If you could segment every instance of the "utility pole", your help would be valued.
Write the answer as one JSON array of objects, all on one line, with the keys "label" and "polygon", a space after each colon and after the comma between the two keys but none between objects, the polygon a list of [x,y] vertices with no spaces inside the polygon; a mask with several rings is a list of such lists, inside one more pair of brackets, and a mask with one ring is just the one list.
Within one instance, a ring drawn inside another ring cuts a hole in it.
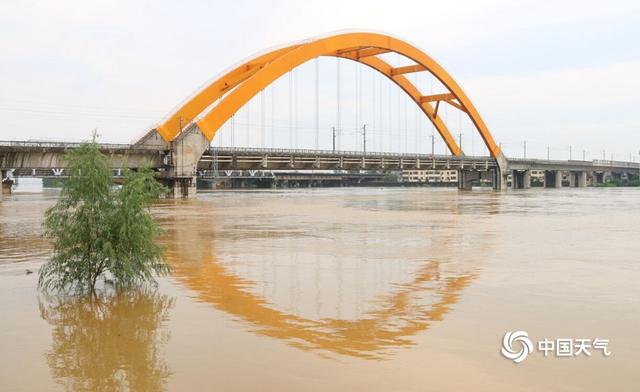
[{"label": "utility pole", "polygon": [[572,160],[572,147],[570,144],[569,149],[569,160]]},{"label": "utility pole", "polygon": [[606,159],[606,155],[605,157],[606,153],[606,150],[603,150],[602,160],[605,161]]},{"label": "utility pole", "polygon": [[525,140],[523,144],[524,150],[524,156],[523,154],[524,159],[526,159],[527,147],[527,143]]},{"label": "utility pole", "polygon": [[547,160],[550,160],[550,146],[547,146]]},{"label": "utility pole", "polygon": [[459,138],[459,147],[461,151],[462,149],[462,133],[460,133],[458,134]]},{"label": "utility pole", "polygon": [[366,156],[366,130],[367,124],[363,124],[362,130],[363,132],[363,151]]},{"label": "utility pole", "polygon": [[333,139],[332,148],[333,152],[335,152],[336,144],[336,128],[334,127],[332,127],[332,141]]},{"label": "utility pole", "polygon": [[431,154],[433,158],[434,155],[434,149],[435,141],[435,137],[432,133],[431,138]]}]

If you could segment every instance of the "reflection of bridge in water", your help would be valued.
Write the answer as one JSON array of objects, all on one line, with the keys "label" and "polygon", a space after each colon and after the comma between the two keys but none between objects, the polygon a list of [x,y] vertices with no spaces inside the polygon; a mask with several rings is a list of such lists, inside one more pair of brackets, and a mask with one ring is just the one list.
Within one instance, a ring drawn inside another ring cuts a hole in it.
[{"label": "reflection of bridge in water", "polygon": [[[456,230],[455,218],[445,235],[428,236],[434,229],[416,232],[416,238],[404,246],[412,255],[423,253],[422,259],[407,260],[394,239],[398,230],[406,237],[406,229],[399,223],[390,221],[382,224],[375,230],[351,233],[348,238],[363,236],[357,243],[346,247],[331,247],[331,254],[316,250],[317,242],[331,244],[338,237],[343,223],[336,219],[335,226],[329,222],[320,227],[309,222],[314,227],[298,228],[294,222],[265,224],[265,216],[243,224],[237,223],[236,214],[242,209],[244,216],[252,216],[259,209],[264,214],[271,214],[269,203],[245,210],[225,202],[216,206],[200,202],[176,207],[186,218],[160,219],[166,232],[167,257],[174,268],[174,278],[195,293],[196,298],[230,315],[249,331],[280,340],[298,348],[324,355],[338,354],[373,359],[384,359],[393,349],[414,346],[416,337],[435,323],[442,322],[458,301],[464,290],[478,275],[479,267],[473,263],[451,260],[451,255],[443,255],[441,250],[454,248],[459,236],[472,236],[468,242],[483,250],[483,243],[490,244],[484,232],[461,233]],[[366,252],[367,242],[376,247],[376,259],[358,251]],[[393,204],[389,208],[407,208],[404,204]],[[306,220],[320,219],[312,213]],[[379,238],[380,232],[385,232],[385,239]]]}]

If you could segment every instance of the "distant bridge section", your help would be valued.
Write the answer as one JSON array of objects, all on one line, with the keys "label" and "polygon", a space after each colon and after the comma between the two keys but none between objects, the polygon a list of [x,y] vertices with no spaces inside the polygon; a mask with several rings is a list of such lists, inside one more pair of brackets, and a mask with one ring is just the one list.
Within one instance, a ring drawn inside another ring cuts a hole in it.
[{"label": "distant bridge section", "polygon": [[[281,173],[274,176],[273,172],[289,172],[288,176],[310,176],[303,172],[317,171],[331,177],[316,180],[331,180],[348,174],[377,175],[390,171],[419,170],[458,170],[458,188],[470,189],[481,181],[493,183],[494,189],[505,189],[509,184],[513,189],[530,188],[532,174],[542,176],[545,187],[561,187],[568,177],[569,186],[586,187],[589,179],[592,185],[604,182],[608,178],[619,178],[631,176],[640,176],[640,164],[628,162],[596,160],[590,161],[571,160],[567,161],[532,159],[504,159],[503,169],[493,157],[485,156],[446,155],[322,150],[224,147],[208,147],[202,155],[193,157],[197,164],[181,177],[176,177],[172,170],[175,165],[172,146],[161,144],[99,144],[100,151],[107,156],[116,178],[121,177],[123,168],[151,167],[158,172],[158,179],[163,182],[174,182],[183,178],[183,188],[173,186],[174,196],[188,195],[195,186],[193,178],[210,178],[214,175],[221,177],[233,177],[240,173],[249,173],[249,177],[265,177],[265,172],[275,178],[295,180]],[[79,147],[78,143],[23,141],[0,142],[0,171],[5,189],[16,177],[67,177],[64,153]],[[326,173],[341,172],[337,177]]]},{"label": "distant bridge section", "polygon": [[590,178],[592,185],[601,184],[608,178],[618,178],[629,175],[640,176],[640,164],[636,163],[620,161],[594,160],[590,161],[580,160],[570,160],[566,161],[537,159],[518,159],[512,158],[508,160],[506,175],[510,176],[510,181],[504,181],[511,184],[512,189],[529,188],[531,184],[531,172],[544,172],[544,187],[562,188],[563,177],[568,177],[570,187],[586,187]]},{"label": "distant bridge section", "polygon": [[[9,169],[26,169],[33,170],[66,168],[67,164],[64,158],[65,152],[79,147],[80,143],[36,141],[0,141],[0,168],[4,170]],[[125,144],[98,144],[99,149],[107,158],[113,169],[126,168],[135,168],[146,166],[153,168],[159,168],[165,165],[166,152],[153,147]]]}]

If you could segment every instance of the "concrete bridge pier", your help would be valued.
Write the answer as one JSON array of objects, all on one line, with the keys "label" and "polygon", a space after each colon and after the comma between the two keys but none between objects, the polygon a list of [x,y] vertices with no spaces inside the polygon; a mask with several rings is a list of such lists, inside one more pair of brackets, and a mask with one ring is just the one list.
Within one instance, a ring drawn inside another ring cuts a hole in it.
[{"label": "concrete bridge pier", "polygon": [[480,172],[475,170],[471,170],[459,169],[458,172],[458,190],[472,190],[473,181],[480,180],[481,176]]},{"label": "concrete bridge pier", "polygon": [[603,184],[604,182],[604,173],[602,172],[598,172],[594,171],[591,175],[592,179],[592,185]]},{"label": "concrete bridge pier", "polygon": [[512,189],[529,189],[531,185],[530,170],[512,170]]},{"label": "concrete bridge pier", "polygon": [[159,178],[160,182],[167,188],[167,192],[166,197],[171,198],[190,198],[195,197],[196,193],[196,188],[197,181],[195,176],[193,177],[184,177],[176,178],[176,177],[165,179]]},{"label": "concrete bridge pier", "polygon": [[506,190],[508,187],[508,181],[509,171],[507,170],[508,166],[508,161],[501,151],[495,159],[497,167],[492,171],[493,175],[492,179],[493,181],[493,190]]},{"label": "concrete bridge pier", "polygon": [[169,144],[170,152],[168,162],[168,167],[163,176],[162,182],[169,188],[168,197],[177,198],[188,198],[195,197],[196,193],[197,175],[197,165],[203,154],[209,146],[210,142],[199,129],[195,123],[187,127]]},{"label": "concrete bridge pier", "polygon": [[571,171],[570,174],[569,179],[570,183],[570,187],[586,187],[587,181],[587,173],[584,171]]},{"label": "concrete bridge pier", "polygon": [[587,172],[585,171],[581,171],[576,173],[577,175],[577,187],[583,188],[587,186]]},{"label": "concrete bridge pier", "polygon": [[508,172],[504,172],[498,168],[495,169],[491,171],[492,176],[493,188],[495,190],[506,190],[508,187]]},{"label": "concrete bridge pier", "polygon": [[562,186],[562,171],[556,170],[549,170],[545,171],[545,187],[548,188],[561,188]]},{"label": "concrete bridge pier", "polygon": [[14,181],[13,178],[9,177],[9,171],[7,170],[0,170],[0,180],[1,184],[0,195],[0,200],[2,199],[2,195],[6,194],[7,195],[11,194]]}]

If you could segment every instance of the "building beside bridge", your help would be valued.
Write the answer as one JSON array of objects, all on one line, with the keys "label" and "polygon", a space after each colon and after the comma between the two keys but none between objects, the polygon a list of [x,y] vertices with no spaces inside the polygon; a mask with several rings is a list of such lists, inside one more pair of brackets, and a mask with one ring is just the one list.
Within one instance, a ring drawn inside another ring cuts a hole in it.
[{"label": "building beside bridge", "polygon": [[457,170],[434,170],[428,169],[426,170],[406,170],[402,171],[402,181],[408,183],[416,183],[439,184],[458,184],[458,174]]}]

